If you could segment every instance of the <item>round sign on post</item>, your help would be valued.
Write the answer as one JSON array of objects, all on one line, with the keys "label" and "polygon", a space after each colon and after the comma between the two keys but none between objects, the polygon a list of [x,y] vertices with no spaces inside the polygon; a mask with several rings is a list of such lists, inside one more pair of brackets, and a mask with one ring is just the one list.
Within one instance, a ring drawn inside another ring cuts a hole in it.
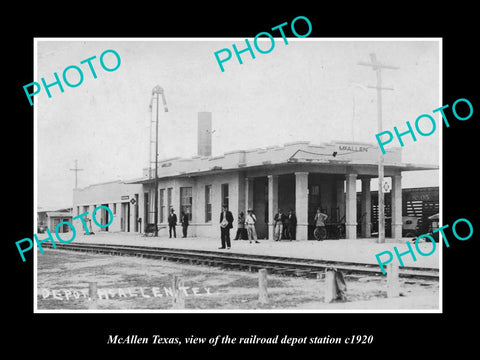
[{"label": "round sign on post", "polygon": [[390,190],[390,184],[386,181],[384,181],[382,186],[383,190],[384,193],[388,193]]}]

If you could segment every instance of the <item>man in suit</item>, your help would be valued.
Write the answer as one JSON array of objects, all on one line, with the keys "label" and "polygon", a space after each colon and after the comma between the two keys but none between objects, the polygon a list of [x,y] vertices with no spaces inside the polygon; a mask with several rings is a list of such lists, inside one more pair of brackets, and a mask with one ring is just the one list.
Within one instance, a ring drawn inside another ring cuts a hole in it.
[{"label": "man in suit", "polygon": [[286,220],[287,231],[287,235],[288,235],[290,240],[295,240],[296,227],[297,223],[297,219],[295,214],[292,209],[290,209]]},{"label": "man in suit", "polygon": [[226,249],[224,248],[230,249],[231,246],[230,241],[230,230],[233,226],[232,223],[234,219],[232,214],[228,209],[227,205],[225,203],[222,208],[223,209],[220,215],[220,219],[221,241],[221,247],[218,249]]},{"label": "man in suit", "polygon": [[174,236],[176,239],[176,229],[177,217],[175,213],[174,214],[174,210],[172,207],[171,212],[168,217],[169,233],[169,238],[173,237],[172,236],[172,229],[173,231]]},{"label": "man in suit", "polygon": [[183,236],[181,237],[186,238],[187,236],[187,231],[189,223],[189,214],[182,212],[181,219],[182,228]]},{"label": "man in suit", "polygon": [[283,213],[282,209],[279,209],[277,214],[275,214],[274,219],[274,241],[278,241],[282,240],[283,235],[284,225],[286,219],[286,215]]}]

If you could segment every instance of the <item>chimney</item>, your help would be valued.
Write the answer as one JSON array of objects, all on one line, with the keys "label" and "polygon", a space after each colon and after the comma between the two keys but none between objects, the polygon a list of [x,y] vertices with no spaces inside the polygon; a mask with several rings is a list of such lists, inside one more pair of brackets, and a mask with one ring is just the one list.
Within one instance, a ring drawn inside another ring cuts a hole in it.
[{"label": "chimney", "polygon": [[197,141],[198,147],[197,155],[202,156],[211,156],[212,152],[212,112],[198,112],[198,131],[197,133],[198,137]]}]

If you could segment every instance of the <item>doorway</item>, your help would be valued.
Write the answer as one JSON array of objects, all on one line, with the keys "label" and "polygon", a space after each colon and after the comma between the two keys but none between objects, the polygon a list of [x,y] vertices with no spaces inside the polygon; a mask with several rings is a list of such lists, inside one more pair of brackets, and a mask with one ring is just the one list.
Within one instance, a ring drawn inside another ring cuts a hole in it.
[{"label": "doorway", "polygon": [[258,177],[254,178],[253,185],[253,210],[255,215],[257,219],[255,226],[258,238],[261,239],[268,239],[268,178],[266,177]]},{"label": "doorway", "polygon": [[[109,223],[109,213],[105,208],[101,208],[101,215],[100,224],[105,225]],[[101,231],[109,231],[109,227],[107,226],[101,228]],[[104,204],[100,205],[103,206],[108,207],[108,204]]]}]

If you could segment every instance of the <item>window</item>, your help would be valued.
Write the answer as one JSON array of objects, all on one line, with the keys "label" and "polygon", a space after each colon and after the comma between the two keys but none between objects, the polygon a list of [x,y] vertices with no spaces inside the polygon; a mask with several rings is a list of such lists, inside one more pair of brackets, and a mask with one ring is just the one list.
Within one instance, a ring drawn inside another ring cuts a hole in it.
[{"label": "window", "polygon": [[116,215],[116,211],[117,205],[115,202],[113,205],[113,215]]},{"label": "window", "polygon": [[167,191],[167,201],[168,209],[168,213],[169,215],[172,208],[172,194],[173,188],[168,188]]},{"label": "window", "polygon": [[211,185],[206,185],[205,188],[205,222],[210,222],[212,219],[212,213],[211,194]]},{"label": "window", "polygon": [[320,186],[318,185],[311,185],[309,188],[309,194],[308,194],[310,206],[316,210],[317,209],[315,208],[320,206]]},{"label": "window", "polygon": [[160,223],[166,222],[165,221],[165,189],[160,189],[160,196],[159,194],[160,200]]},{"label": "window", "polygon": [[221,187],[221,192],[222,206],[225,205],[228,207],[229,207],[229,202],[228,183],[226,184],[222,184]]},{"label": "window", "polygon": [[155,220],[155,201],[156,199],[155,194],[155,190],[156,189],[153,188],[149,189],[149,198],[150,200],[148,204],[149,204],[149,215],[150,223],[152,223],[153,224]]},{"label": "window", "polygon": [[181,187],[180,190],[180,211],[185,213],[188,214],[189,219],[191,222],[192,218],[192,187]]}]

